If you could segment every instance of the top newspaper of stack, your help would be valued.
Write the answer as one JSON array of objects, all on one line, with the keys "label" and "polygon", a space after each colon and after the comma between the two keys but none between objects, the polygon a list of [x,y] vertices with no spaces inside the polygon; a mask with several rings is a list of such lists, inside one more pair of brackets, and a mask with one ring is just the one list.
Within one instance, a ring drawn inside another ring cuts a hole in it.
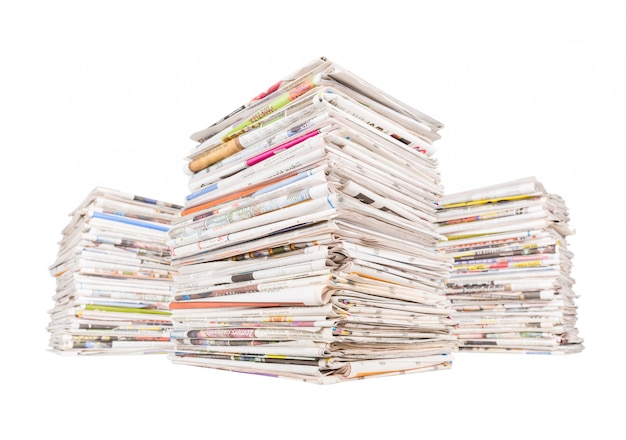
[{"label": "top newspaper of stack", "polygon": [[[389,134],[402,143],[415,147],[429,155],[433,153],[432,142],[440,137],[437,132],[443,124],[380,90],[352,73],[322,57],[285,77],[269,88],[207,128],[191,135],[192,140],[200,142],[190,151],[188,168],[192,174],[208,168],[212,172],[216,163],[221,168],[239,159],[252,156],[270,146],[275,146],[297,135],[302,135],[317,128],[321,118],[314,120],[314,116],[321,115],[324,111],[344,113],[344,117],[354,118],[376,130],[404,129],[398,132]],[[287,131],[293,127],[297,127],[297,122],[304,124],[299,131]],[[230,161],[223,160],[235,154],[239,155]],[[370,108],[372,112],[362,111],[363,107]],[[367,119],[375,113],[375,118]],[[355,107],[355,103],[362,104]],[[261,143],[264,138],[267,142]]]},{"label": "top newspaper of stack", "polygon": [[[427,233],[424,245],[429,246],[440,237],[434,230],[436,202],[443,193],[433,142],[441,137],[437,132],[443,124],[390,96],[323,57],[282,80],[218,122],[192,136],[200,142],[188,157],[189,189],[181,215],[170,231],[173,263],[185,264],[202,262],[199,254],[268,235],[297,225],[292,222],[282,222],[284,215],[293,220],[293,213],[299,209],[310,211],[312,204],[300,205],[303,200],[322,199],[336,191],[362,203],[354,209],[376,209],[377,215],[392,215],[384,222],[395,227],[406,221],[408,230]],[[227,258],[233,255],[214,255],[211,259]],[[324,194],[316,194],[317,183]],[[311,175],[326,176],[321,181]]]},{"label": "top newspaper of stack", "polygon": [[[200,253],[274,233],[281,228],[295,225],[281,225],[281,215],[291,212],[280,208],[293,207],[305,200],[325,198],[314,192],[315,178],[308,179],[306,184],[296,182],[317,173],[319,167],[325,165],[327,149],[331,147],[334,157],[332,171],[325,169],[320,173],[334,180],[331,191],[335,189],[385,214],[395,215],[387,223],[393,225],[405,221],[410,230],[426,229],[429,236],[423,244],[430,247],[433,239],[436,202],[443,192],[433,145],[443,124],[390,96],[323,57],[282,80],[216,123],[192,136],[200,142],[187,158],[190,190],[180,217],[170,231],[173,261],[181,264],[201,262]],[[293,198],[293,191],[307,188],[307,193]],[[277,228],[267,228],[268,222]]]}]

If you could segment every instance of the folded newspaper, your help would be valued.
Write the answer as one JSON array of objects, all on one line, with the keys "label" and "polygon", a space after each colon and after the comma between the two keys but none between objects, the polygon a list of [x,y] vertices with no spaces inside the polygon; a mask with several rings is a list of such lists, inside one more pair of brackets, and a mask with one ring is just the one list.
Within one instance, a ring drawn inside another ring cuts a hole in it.
[{"label": "folded newspaper", "polygon": [[569,224],[569,214],[564,200],[559,195],[548,193],[535,176],[445,196],[441,200],[441,208],[437,214],[439,232],[447,237],[438,247],[454,259],[454,268],[447,283],[445,291],[452,304],[457,325],[452,332],[459,340],[461,351],[533,353],[557,354],[578,352],[584,349],[576,327],[577,316],[576,295],[573,290],[574,280],[571,275],[573,253],[568,249],[567,236],[574,233]]},{"label": "folded newspaper", "polygon": [[170,250],[166,243],[171,221],[178,216],[181,206],[101,187],[92,190],[85,199],[71,214],[71,220],[63,230],[56,261],[49,269],[57,284],[49,328],[51,349],[57,353],[78,354],[124,354],[167,353],[173,348],[169,336],[172,326],[169,302],[173,299],[175,270],[170,266]]},{"label": "folded newspaper", "polygon": [[199,144],[186,159],[190,190],[179,218],[173,223],[167,244],[172,247],[172,264],[178,268],[175,299],[170,304],[174,326],[171,336],[177,347],[170,357],[174,363],[296,379],[323,384],[366,378],[450,368],[457,340],[449,333],[454,324],[443,284],[451,269],[451,259],[436,249],[443,237],[436,229],[436,206],[443,192],[433,148],[442,124],[379,90],[323,57],[297,71],[210,127],[192,136]]}]

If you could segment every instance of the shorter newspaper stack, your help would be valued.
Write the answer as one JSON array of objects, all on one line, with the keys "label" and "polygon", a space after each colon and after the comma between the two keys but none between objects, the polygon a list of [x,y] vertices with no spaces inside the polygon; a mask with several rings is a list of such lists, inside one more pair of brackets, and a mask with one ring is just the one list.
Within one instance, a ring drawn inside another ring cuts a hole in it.
[{"label": "shorter newspaper stack", "polygon": [[574,280],[570,275],[573,255],[565,238],[574,232],[570,227],[567,207],[560,196],[548,193],[536,178],[529,177],[510,182],[449,195],[442,198],[438,214],[439,232],[449,239],[440,243],[440,249],[454,258],[454,268],[446,287],[446,295],[451,301],[457,326],[452,332],[459,338],[460,350],[477,351],[537,353],[551,354],[579,352],[584,348],[576,327],[577,315],[576,296],[573,290]]},{"label": "shorter newspaper stack", "polygon": [[56,353],[86,354],[98,353],[121,354],[164,353],[172,350],[169,334],[172,328],[171,313],[168,306],[173,296],[175,271],[170,266],[170,250],[166,244],[170,223],[180,214],[180,206],[97,186],[72,213],[70,223],[64,228],[56,261],[49,269],[57,284],[54,308],[50,311],[51,319],[48,329],[51,334],[49,345]]},{"label": "shorter newspaper stack", "polygon": [[193,137],[201,142],[189,158],[190,190],[180,220],[171,228],[172,263],[179,268],[173,310],[175,353],[170,356],[174,363],[282,377],[324,384],[348,380],[450,368],[456,341],[449,333],[453,323],[442,285],[451,267],[449,258],[435,249],[441,237],[435,227],[436,202],[443,192],[431,146],[441,125],[434,120],[388,96],[329,61],[322,58],[285,79],[226,118]]}]

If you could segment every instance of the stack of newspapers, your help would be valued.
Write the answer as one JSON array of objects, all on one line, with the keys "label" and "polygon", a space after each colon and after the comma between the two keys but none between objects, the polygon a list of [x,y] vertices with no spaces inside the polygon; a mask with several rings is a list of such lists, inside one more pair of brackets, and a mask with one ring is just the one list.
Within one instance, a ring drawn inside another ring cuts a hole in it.
[{"label": "stack of newspapers", "polygon": [[166,244],[170,223],[180,214],[180,206],[106,188],[98,187],[91,191],[81,204],[71,213],[71,220],[63,230],[56,261],[48,270],[56,279],[55,307],[50,311],[50,348],[58,353],[89,354],[98,353],[121,354],[163,353],[171,351],[172,347],[169,336],[172,326],[169,305],[174,293],[174,271],[170,265],[170,251]]},{"label": "stack of newspapers", "polygon": [[454,259],[454,268],[446,285],[446,293],[455,311],[454,317],[458,324],[452,332],[459,338],[460,350],[477,351],[539,353],[551,354],[579,352],[584,348],[576,327],[577,315],[576,296],[573,290],[574,280],[571,275],[573,253],[568,248],[567,237],[573,233],[569,225],[569,215],[565,202],[560,196],[546,192],[542,184],[533,176],[522,179],[445,196],[441,200],[441,208],[438,213],[439,231],[449,239],[440,243],[440,249]]},{"label": "stack of newspapers", "polygon": [[436,230],[436,205],[443,192],[433,146],[442,124],[391,97],[323,57],[288,76],[207,129],[192,136],[198,143],[187,159],[190,191],[180,217],[170,230],[173,264],[178,269],[175,300],[171,303],[176,349],[170,358],[175,363],[288,378],[323,384],[361,378],[450,368],[457,341],[450,331],[454,324],[443,284],[451,269],[450,258],[437,250],[437,243],[444,238]]}]

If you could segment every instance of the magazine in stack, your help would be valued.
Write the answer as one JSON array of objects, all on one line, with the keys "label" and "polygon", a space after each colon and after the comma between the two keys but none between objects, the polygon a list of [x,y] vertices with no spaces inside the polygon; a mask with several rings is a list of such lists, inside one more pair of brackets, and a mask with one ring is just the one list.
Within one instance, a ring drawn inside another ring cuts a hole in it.
[{"label": "magazine in stack", "polygon": [[170,307],[173,313],[175,353],[169,356],[174,363],[288,378],[324,384],[368,377],[448,369],[458,341],[449,333],[453,325],[443,283],[451,270],[450,258],[437,250],[437,243],[444,238],[436,229],[436,204],[443,192],[432,143],[439,138],[441,123],[400,102],[323,57],[288,76],[214,125],[192,136],[199,143],[186,159],[190,191],[180,217],[171,228],[172,264],[177,267],[176,296]]},{"label": "magazine in stack", "polygon": [[171,222],[179,215],[181,206],[97,186],[70,215],[71,219],[63,231],[56,260],[49,270],[56,279],[55,307],[50,311],[50,348],[57,353],[78,354],[129,354],[168,353],[173,347],[169,337],[172,326],[169,304],[174,294],[174,270],[170,265],[170,251],[166,243]]},{"label": "magazine in stack", "polygon": [[559,195],[548,193],[535,176],[445,196],[441,200],[441,208],[437,215],[440,233],[448,238],[440,243],[440,249],[454,258],[454,267],[446,286],[446,295],[451,301],[457,326],[452,332],[459,338],[460,350],[476,351],[554,354],[580,352],[583,346],[576,327],[577,316],[576,295],[573,289],[575,282],[571,275],[573,253],[568,248],[567,237],[575,232],[569,226],[569,213],[564,201]]}]

